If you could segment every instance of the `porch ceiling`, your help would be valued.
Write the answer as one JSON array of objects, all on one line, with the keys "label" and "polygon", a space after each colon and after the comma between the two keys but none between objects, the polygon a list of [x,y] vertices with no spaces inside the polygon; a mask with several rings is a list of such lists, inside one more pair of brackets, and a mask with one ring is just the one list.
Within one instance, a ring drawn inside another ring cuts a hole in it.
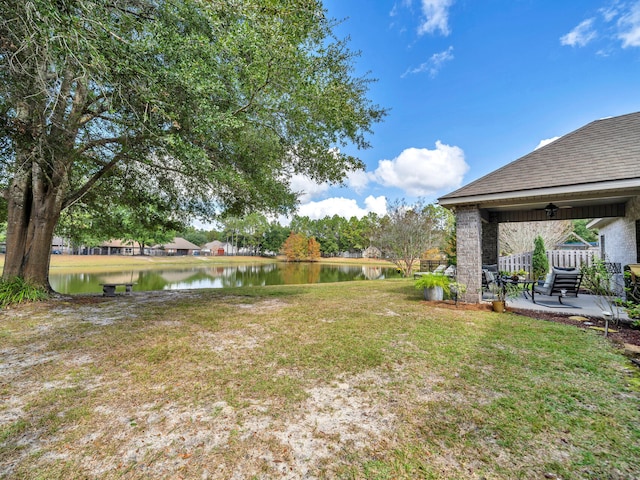
[{"label": "porch ceiling", "polygon": [[485,220],[496,219],[501,222],[536,221],[549,220],[543,208],[551,202],[559,208],[555,220],[587,218],[614,217],[625,215],[625,205],[627,201],[636,196],[640,196],[640,179],[626,179],[628,180],[545,188],[459,197],[454,199],[440,198],[440,205],[454,209],[459,206],[477,206],[481,211]]}]

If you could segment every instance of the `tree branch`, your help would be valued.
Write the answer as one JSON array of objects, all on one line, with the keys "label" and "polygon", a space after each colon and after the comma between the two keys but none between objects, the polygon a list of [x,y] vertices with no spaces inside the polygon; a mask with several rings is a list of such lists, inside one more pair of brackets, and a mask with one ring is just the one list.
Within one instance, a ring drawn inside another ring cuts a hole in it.
[{"label": "tree branch", "polygon": [[[111,144],[118,144],[131,143],[131,137],[125,135],[117,137],[101,138],[96,140],[90,141],[85,142],[83,146],[75,151],[79,155],[81,155],[87,151],[95,147],[108,145]],[[141,138],[142,137],[137,137],[136,140]]]},{"label": "tree branch", "polygon": [[67,208],[82,198],[101,178],[115,167],[122,157],[120,154],[116,154],[112,160],[105,165],[97,172],[80,188],[68,196],[64,201],[62,205],[62,210]]},{"label": "tree branch", "polygon": [[266,77],[263,83],[253,91],[249,100],[245,105],[235,110],[232,114],[234,116],[245,111],[250,108],[253,104],[257,94],[263,90],[269,85],[271,76],[270,77],[271,69],[272,64],[270,59],[267,65],[267,70]]}]

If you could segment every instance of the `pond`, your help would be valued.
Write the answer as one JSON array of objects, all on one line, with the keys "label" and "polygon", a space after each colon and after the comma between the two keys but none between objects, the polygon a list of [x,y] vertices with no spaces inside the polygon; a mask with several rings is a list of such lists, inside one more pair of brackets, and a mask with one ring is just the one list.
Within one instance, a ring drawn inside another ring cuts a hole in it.
[{"label": "pond", "polygon": [[102,293],[101,283],[135,283],[133,291],[146,291],[196,289],[295,284],[303,284],[382,279],[401,276],[394,267],[343,265],[330,265],[314,263],[279,263],[251,264],[198,267],[184,267],[146,270],[140,269],[115,272],[79,273],[50,273],[50,284],[55,291],[66,294],[91,293]]}]

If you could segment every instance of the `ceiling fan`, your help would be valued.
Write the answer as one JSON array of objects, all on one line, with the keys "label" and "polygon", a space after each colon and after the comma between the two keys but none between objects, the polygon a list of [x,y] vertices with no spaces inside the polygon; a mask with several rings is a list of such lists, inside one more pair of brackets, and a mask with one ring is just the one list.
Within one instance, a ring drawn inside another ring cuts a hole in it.
[{"label": "ceiling fan", "polygon": [[546,214],[547,218],[555,218],[559,209],[565,209],[572,208],[572,206],[561,206],[559,207],[552,203],[548,203],[544,208],[539,208],[534,210],[544,210]]}]

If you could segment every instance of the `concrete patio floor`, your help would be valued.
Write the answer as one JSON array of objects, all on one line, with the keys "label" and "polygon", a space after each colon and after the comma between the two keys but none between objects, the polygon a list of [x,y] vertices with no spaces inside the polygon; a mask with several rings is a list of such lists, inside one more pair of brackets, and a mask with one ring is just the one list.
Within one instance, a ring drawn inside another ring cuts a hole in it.
[{"label": "concrete patio floor", "polygon": [[[558,313],[565,315],[572,315],[602,318],[602,308],[597,304],[598,297],[593,295],[581,294],[574,298],[563,298],[563,304],[558,303],[558,297],[536,296],[536,304],[532,302],[530,295],[525,298],[521,293],[516,297],[511,299],[507,299],[507,306],[515,309],[528,310],[537,310]],[[629,317],[624,310],[620,307],[619,312],[620,319],[629,321]],[[483,300],[490,301],[491,297],[483,294]]]}]

